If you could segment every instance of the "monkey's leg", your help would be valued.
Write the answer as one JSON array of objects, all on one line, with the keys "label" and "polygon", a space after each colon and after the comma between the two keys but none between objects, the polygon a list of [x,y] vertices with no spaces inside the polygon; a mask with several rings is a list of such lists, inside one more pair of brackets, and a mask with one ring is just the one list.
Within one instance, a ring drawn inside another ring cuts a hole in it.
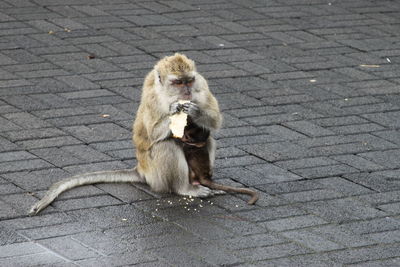
[{"label": "monkey's leg", "polygon": [[[210,166],[210,180],[212,175],[215,160],[216,148],[216,141],[210,136],[207,141],[207,147],[209,156]],[[213,189],[211,193],[215,195],[226,194],[226,191],[220,190],[214,188],[210,188]]]},{"label": "monkey's leg", "polygon": [[149,177],[146,173],[146,180],[153,190],[158,190],[163,188],[167,183],[170,190],[180,195],[184,195],[196,197],[205,197],[210,195],[211,191],[209,188],[199,185],[192,185],[189,181],[189,168],[181,146],[177,144],[174,140],[167,140],[162,142],[158,143],[153,146],[151,155],[152,157],[152,164],[149,166],[154,166]]},{"label": "monkey's leg", "polygon": [[142,178],[135,169],[126,169],[128,170],[105,171],[89,173],[73,176],[62,180],[52,185],[41,200],[34,204],[30,210],[28,215],[35,215],[52,203],[57,196],[63,192],[78,186],[99,183],[130,182],[145,182],[143,176]]}]

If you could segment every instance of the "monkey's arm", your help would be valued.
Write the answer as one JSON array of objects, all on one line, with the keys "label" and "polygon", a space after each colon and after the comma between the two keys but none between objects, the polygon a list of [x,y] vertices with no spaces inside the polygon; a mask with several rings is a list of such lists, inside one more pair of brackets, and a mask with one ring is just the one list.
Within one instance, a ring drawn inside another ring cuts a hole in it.
[{"label": "monkey's arm", "polygon": [[153,124],[148,126],[148,131],[150,134],[151,143],[153,144],[166,139],[171,136],[171,131],[169,127],[170,121],[169,117],[165,115],[165,117],[160,118],[160,120]]},{"label": "monkey's arm", "polygon": [[183,110],[191,116],[196,124],[210,130],[217,130],[221,127],[222,119],[221,113],[220,113],[217,100],[210,93],[207,98],[206,102],[197,104],[192,102],[183,105]]}]

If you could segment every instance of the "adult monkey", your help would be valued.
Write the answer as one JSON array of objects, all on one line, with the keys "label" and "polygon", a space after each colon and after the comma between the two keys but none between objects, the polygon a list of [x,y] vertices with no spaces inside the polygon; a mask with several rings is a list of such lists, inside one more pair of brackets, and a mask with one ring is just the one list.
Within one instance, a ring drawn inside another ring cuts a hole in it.
[{"label": "adult monkey", "polygon": [[[212,132],[220,128],[222,119],[217,101],[210,91],[206,81],[196,70],[194,62],[183,55],[177,53],[173,56],[165,57],[159,61],[146,77],[144,82],[141,100],[136,116],[133,129],[133,141],[136,147],[136,157],[139,164],[133,169],[88,173],[64,179],[52,185],[43,198],[32,207],[29,214],[35,215],[46,207],[61,193],[72,188],[83,185],[107,182],[140,182],[147,183],[154,192],[173,192],[180,195],[187,195],[197,197],[205,197],[211,194],[211,189],[201,185],[194,185],[189,182],[189,168],[181,145],[173,139],[169,127],[170,121],[169,116],[181,110],[188,114],[196,124],[207,129]],[[211,136],[207,142],[211,166],[213,166],[215,155],[215,141]],[[185,104],[180,104],[177,100],[191,100]]]}]

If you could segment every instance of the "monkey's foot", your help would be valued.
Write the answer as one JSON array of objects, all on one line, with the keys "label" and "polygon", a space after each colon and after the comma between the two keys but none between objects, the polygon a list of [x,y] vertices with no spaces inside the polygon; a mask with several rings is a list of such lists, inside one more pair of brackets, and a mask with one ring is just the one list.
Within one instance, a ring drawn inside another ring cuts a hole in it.
[{"label": "monkey's foot", "polygon": [[176,192],[180,195],[196,197],[206,197],[210,196],[212,191],[207,187],[200,185],[192,186],[194,185],[189,185],[189,187],[185,190],[181,190],[178,192]]}]

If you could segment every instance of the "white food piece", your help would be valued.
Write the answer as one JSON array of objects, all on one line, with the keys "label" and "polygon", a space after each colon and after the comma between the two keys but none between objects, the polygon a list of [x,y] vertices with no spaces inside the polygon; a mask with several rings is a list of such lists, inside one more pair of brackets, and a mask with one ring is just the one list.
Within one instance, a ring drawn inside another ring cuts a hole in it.
[{"label": "white food piece", "polygon": [[[181,112],[175,114],[171,116],[170,117],[170,123],[169,127],[171,130],[174,138],[182,138],[184,134],[184,129],[187,124],[187,114],[181,111]],[[180,104],[184,104],[189,102],[191,101],[185,100],[179,100],[178,103]]]}]

